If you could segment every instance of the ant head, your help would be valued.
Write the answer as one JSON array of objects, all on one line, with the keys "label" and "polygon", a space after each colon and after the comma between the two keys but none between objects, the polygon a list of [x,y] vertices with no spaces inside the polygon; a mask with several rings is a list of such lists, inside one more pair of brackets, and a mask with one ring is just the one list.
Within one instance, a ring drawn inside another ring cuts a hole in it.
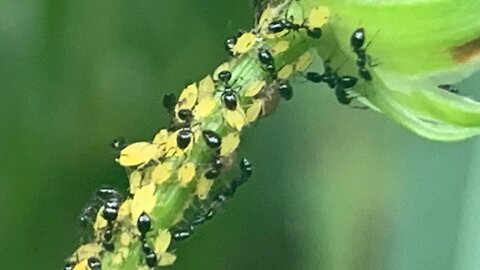
[{"label": "ant head", "polygon": [[218,76],[218,80],[223,83],[227,83],[231,79],[232,75],[230,71],[226,70],[219,72],[217,76]]}]

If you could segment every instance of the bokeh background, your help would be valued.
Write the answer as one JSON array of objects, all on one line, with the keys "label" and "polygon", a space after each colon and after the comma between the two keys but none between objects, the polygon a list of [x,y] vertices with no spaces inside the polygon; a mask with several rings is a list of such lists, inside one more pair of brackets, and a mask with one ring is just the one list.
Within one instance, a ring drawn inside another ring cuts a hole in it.
[{"label": "bokeh background", "polygon": [[[160,126],[169,122],[160,103],[165,92],[178,92],[186,83],[200,79],[225,59],[223,39],[240,28],[248,29],[252,22],[250,0],[211,1],[41,0],[0,1],[0,212],[0,269],[60,269],[63,260],[75,249],[79,235],[76,217],[91,193],[103,183],[126,188],[125,172],[114,162],[109,144],[113,138],[122,135],[133,140],[149,139]],[[295,98],[245,134],[241,152],[254,162],[255,171],[252,179],[211,223],[200,228],[192,239],[178,250],[179,260],[174,269],[319,269],[468,270],[480,268],[480,139],[448,144],[428,141],[412,134],[377,113],[340,106],[329,90],[297,82]],[[461,85],[462,92],[471,95],[480,81],[479,75]]]}]

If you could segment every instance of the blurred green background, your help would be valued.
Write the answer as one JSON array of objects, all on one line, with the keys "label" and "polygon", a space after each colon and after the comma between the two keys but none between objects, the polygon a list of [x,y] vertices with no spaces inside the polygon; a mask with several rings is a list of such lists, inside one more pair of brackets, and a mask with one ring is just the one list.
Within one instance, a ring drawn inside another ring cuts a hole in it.
[{"label": "blurred green background", "polygon": [[[0,0],[0,153],[0,209],[3,216],[0,226],[0,269],[60,269],[63,260],[75,249],[79,235],[76,217],[91,193],[103,183],[126,188],[125,172],[114,162],[109,145],[112,138],[122,135],[133,140],[149,139],[158,128],[169,123],[160,102],[164,93],[182,89],[186,83],[200,79],[225,59],[223,39],[240,28],[248,29],[252,22],[250,1],[240,0],[218,1],[126,1],[60,0],[22,1]],[[447,144],[428,141],[412,134],[377,113],[339,106],[330,90],[298,82],[294,101],[280,107],[276,113],[246,133],[241,152],[255,163],[254,177],[211,223],[200,228],[195,236],[178,250],[179,260],[174,269],[392,269],[472,270],[480,267],[480,139]],[[461,85],[463,89],[475,89],[478,76]]]}]

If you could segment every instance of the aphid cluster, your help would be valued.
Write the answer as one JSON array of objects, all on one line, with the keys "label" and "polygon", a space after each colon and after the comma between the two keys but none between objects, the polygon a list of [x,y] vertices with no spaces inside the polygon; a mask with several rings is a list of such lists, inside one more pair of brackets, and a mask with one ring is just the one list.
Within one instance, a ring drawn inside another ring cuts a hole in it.
[{"label": "aphid cluster", "polygon": [[[172,252],[171,241],[176,243],[191,236],[198,226],[213,218],[224,203],[234,195],[238,187],[247,181],[252,173],[252,164],[245,158],[237,160],[235,152],[240,142],[240,133],[243,128],[274,111],[280,99],[289,100],[293,97],[293,89],[288,79],[294,74],[304,72],[314,57],[310,52],[306,52],[297,59],[288,63],[279,59],[292,43],[300,43],[299,35],[312,39],[319,39],[322,32],[321,28],[328,20],[328,9],[324,7],[314,8],[306,19],[286,14],[287,5],[271,5],[267,2],[263,7],[256,26],[252,31],[239,32],[225,41],[225,47],[232,59],[218,67],[216,71],[198,82],[188,85],[179,96],[168,94],[163,97],[162,103],[171,118],[170,127],[159,130],[153,139],[129,144],[121,137],[112,143],[116,156],[116,161],[127,170],[129,181],[128,195],[124,196],[111,187],[102,187],[81,212],[80,219],[84,234],[81,240],[81,245],[67,261],[64,269],[84,270],[117,269],[133,254],[140,254],[136,263],[137,269],[154,269],[175,263],[176,257]],[[181,206],[184,211],[181,215],[161,220],[157,210],[161,209],[166,190],[173,186],[194,195],[186,206]],[[240,60],[253,62],[260,72],[255,76],[235,64]],[[345,76],[334,77],[336,88],[349,88]],[[231,178],[230,174],[234,163],[238,163],[239,176]],[[301,5],[296,1],[288,4]],[[102,267],[101,262],[109,264]]]}]

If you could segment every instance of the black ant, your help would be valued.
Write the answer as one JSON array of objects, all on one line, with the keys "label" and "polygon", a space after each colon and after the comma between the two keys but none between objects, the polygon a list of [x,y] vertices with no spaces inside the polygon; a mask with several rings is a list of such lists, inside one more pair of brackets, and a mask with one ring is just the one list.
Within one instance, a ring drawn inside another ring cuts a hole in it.
[{"label": "black ant", "polygon": [[293,22],[293,17],[290,17],[290,19],[286,19],[286,18],[278,20],[273,21],[267,26],[268,32],[276,34],[281,32],[285,30],[298,32],[302,29],[306,30],[307,35],[312,38],[318,39],[322,36],[322,32],[321,28],[315,27],[317,28],[309,28],[304,21],[302,24],[297,24]]},{"label": "black ant", "polygon": [[172,239],[176,241],[181,241],[190,238],[194,233],[195,227],[208,221],[212,219],[216,215],[217,211],[216,209],[226,202],[228,200],[233,197],[235,192],[238,187],[246,182],[251,176],[253,171],[252,164],[246,158],[242,158],[239,165],[240,171],[240,175],[232,180],[230,186],[226,186],[221,189],[213,198],[209,205],[207,210],[204,212],[196,214],[188,221],[185,221],[183,225],[179,225],[176,229],[171,230]]},{"label": "black ant", "polygon": [[138,218],[137,221],[137,228],[140,233],[141,248],[145,255],[145,260],[146,264],[149,268],[153,269],[157,266],[158,262],[158,258],[156,253],[155,252],[149,245],[146,240],[146,234],[151,230],[152,226],[152,222],[150,217],[147,213],[143,212],[142,212]]},{"label": "black ant", "polygon": [[365,31],[363,27],[355,30],[350,38],[350,44],[354,52],[357,56],[356,64],[358,68],[358,73],[360,77],[367,81],[372,81],[372,76],[370,72],[365,66],[373,67],[377,65],[372,65],[371,61],[371,57],[366,53],[367,48],[371,45],[371,41],[363,48],[364,43],[365,45]]},{"label": "black ant", "polygon": [[108,186],[104,186],[97,190],[87,204],[82,210],[79,219],[80,226],[84,234],[81,239],[81,244],[91,243],[94,237],[93,232],[93,225],[96,219],[98,213],[101,207],[105,205],[112,200],[120,202],[123,200],[123,196],[117,189]]},{"label": "black ant", "polygon": [[231,79],[232,75],[230,71],[225,70],[218,73],[217,78],[219,79],[216,81],[223,85],[223,89],[219,90],[222,92],[221,99],[225,106],[228,110],[235,111],[238,105],[238,95],[236,91],[241,88],[239,87],[241,86],[234,87],[233,85],[235,82],[231,84],[229,83]]},{"label": "black ant", "polygon": [[336,69],[335,71],[329,64],[329,61],[325,61],[324,66],[324,73],[320,74],[316,72],[306,72],[305,78],[310,81],[316,83],[326,83],[331,89],[335,90],[335,94],[338,102],[342,104],[347,105],[351,103],[352,99],[348,94],[346,90],[351,88],[355,86],[358,80],[356,77],[345,75],[347,76],[339,76]]},{"label": "black ant", "polygon": [[95,257],[91,257],[87,259],[87,263],[88,267],[92,270],[101,270],[101,263],[99,259]]}]

